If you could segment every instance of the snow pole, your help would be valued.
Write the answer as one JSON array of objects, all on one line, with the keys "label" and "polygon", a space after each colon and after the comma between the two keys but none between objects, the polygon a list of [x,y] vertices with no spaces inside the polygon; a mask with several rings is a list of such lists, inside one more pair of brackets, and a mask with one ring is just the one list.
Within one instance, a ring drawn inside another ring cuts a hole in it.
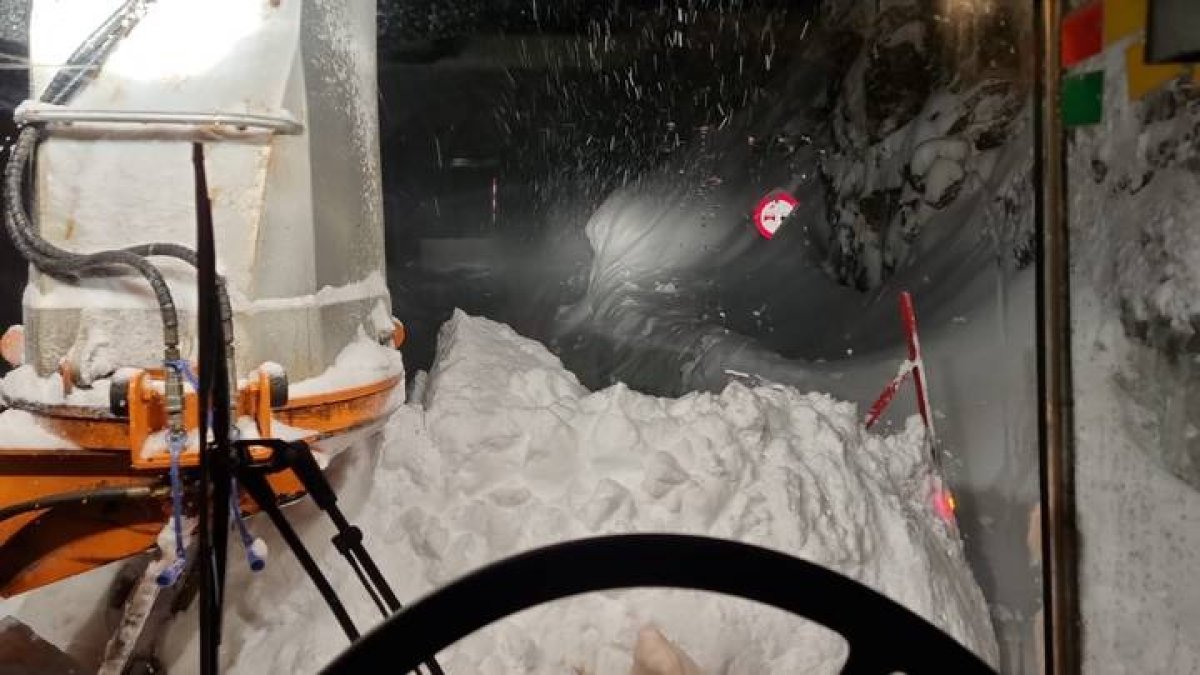
[{"label": "snow pole", "polygon": [[918,412],[926,429],[928,442],[936,464],[936,450],[937,444],[926,385],[926,379],[913,301],[910,292],[902,291],[899,297],[900,316],[905,336],[908,357],[900,366],[896,375],[887,385],[868,410],[864,423],[867,430],[875,425],[889,406],[905,380],[912,375],[916,392]]},{"label": "snow pole", "polygon": [[892,401],[907,377],[912,373],[914,364],[909,360],[905,360],[900,366],[896,376],[892,379],[869,409],[865,422],[865,426],[868,430],[876,424]]},{"label": "snow pole", "polygon": [[906,379],[911,375],[913,379],[918,411],[925,429],[930,458],[934,468],[934,474],[931,499],[934,508],[939,517],[949,525],[955,526],[956,501],[943,479],[938,443],[928,394],[926,373],[921,348],[913,299],[909,291],[902,291],[899,296],[900,317],[906,341],[908,358],[901,364],[896,375],[887,385],[868,410],[864,423],[868,430],[876,424],[893,400]]},{"label": "snow pole", "polygon": [[908,361],[912,364],[911,369],[913,375],[917,398],[918,409],[926,429],[928,442],[936,465],[938,461],[936,456],[937,442],[926,385],[925,371],[917,327],[914,305],[911,294],[907,291],[902,291],[899,298],[901,318],[908,347]]},{"label": "snow pole", "polygon": [[926,430],[926,438],[932,463],[935,469],[931,496],[934,508],[939,517],[950,526],[956,527],[956,501],[950,489],[945,483],[940,456],[940,447],[935,429],[931,406],[929,400],[925,368],[920,343],[913,300],[910,292],[902,291],[899,298],[901,318],[908,347],[908,359],[912,364],[912,371],[917,398],[918,409]]}]

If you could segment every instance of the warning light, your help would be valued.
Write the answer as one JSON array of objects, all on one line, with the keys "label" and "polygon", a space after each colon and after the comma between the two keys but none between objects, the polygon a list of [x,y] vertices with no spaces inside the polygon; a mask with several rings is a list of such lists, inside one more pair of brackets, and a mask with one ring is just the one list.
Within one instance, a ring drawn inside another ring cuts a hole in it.
[{"label": "warning light", "polygon": [[951,525],[956,524],[955,514],[957,503],[950,490],[946,488],[939,487],[935,489],[933,497],[934,507],[936,513],[942,520]]},{"label": "warning light", "polygon": [[761,236],[768,240],[773,238],[785,219],[792,213],[799,204],[798,200],[789,193],[783,190],[777,190],[768,194],[761,199],[754,210],[753,219],[756,227]]}]

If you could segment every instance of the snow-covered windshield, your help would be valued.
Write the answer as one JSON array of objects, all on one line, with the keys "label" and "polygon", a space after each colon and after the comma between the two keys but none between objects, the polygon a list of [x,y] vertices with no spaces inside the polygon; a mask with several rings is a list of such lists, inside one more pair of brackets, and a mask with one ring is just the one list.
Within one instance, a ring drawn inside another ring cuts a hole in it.
[{"label": "snow-covered windshield", "polygon": [[[1039,591],[1025,543],[1037,492],[1034,376],[1032,145],[1029,110],[1032,26],[1027,2],[951,3],[756,0],[744,2],[497,3],[427,0],[380,4],[380,110],[389,275],[396,315],[410,328],[404,356],[411,377],[434,365],[438,331],[456,308],[501,322],[548,347],[585,386],[596,391],[617,382],[654,396],[723,390],[728,383],[781,383],[832,394],[865,407],[894,374],[905,353],[895,295],[907,289],[916,297],[930,368],[933,406],[952,456],[946,469],[964,494],[964,528],[1000,633],[1007,666],[1030,668],[1040,640],[1032,623]],[[781,194],[795,205],[766,238],[755,210]],[[890,420],[915,409],[905,393]]]}]

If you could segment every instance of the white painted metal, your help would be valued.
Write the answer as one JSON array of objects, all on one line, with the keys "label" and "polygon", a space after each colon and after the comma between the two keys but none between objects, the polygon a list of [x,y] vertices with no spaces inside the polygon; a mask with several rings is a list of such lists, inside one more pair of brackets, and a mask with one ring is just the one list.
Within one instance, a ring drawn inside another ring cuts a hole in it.
[{"label": "white painted metal", "polygon": [[[383,278],[382,225],[376,115],[374,1],[359,0],[157,0],[68,107],[73,110],[144,111],[190,115],[203,110],[230,116],[289,117],[305,126],[299,135],[231,134],[204,128],[220,268],[227,278],[235,311],[238,367],[243,373],[268,360],[282,363],[294,380],[320,374],[360,331],[373,336],[389,329],[390,304]],[[34,216],[41,235],[61,248],[87,252],[155,241],[194,243],[194,205],[189,143],[197,134],[98,121],[69,128],[52,128],[37,157]],[[149,288],[137,278],[91,279],[77,287],[34,273],[25,296],[27,361],[46,374],[68,353],[80,372],[101,374],[112,366],[153,366],[161,356],[159,319]],[[30,27],[31,61],[60,64],[122,0],[35,0]],[[194,274],[185,266],[168,260],[162,263],[182,311],[185,356],[194,356],[192,311],[195,307]],[[42,68],[31,73],[34,99],[44,89],[55,71]]]}]

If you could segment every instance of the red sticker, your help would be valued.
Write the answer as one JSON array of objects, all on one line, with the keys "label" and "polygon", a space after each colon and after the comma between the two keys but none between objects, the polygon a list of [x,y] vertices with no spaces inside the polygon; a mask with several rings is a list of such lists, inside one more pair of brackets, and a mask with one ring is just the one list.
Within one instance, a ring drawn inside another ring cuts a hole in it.
[{"label": "red sticker", "polygon": [[1063,67],[1070,67],[1100,52],[1103,47],[1103,3],[1095,1],[1072,12],[1062,18],[1061,39],[1061,58]]},{"label": "red sticker", "polygon": [[782,190],[778,190],[770,193],[760,200],[753,213],[753,220],[761,236],[767,239],[772,239],[784,221],[795,209],[799,205],[799,201],[788,192]]}]

